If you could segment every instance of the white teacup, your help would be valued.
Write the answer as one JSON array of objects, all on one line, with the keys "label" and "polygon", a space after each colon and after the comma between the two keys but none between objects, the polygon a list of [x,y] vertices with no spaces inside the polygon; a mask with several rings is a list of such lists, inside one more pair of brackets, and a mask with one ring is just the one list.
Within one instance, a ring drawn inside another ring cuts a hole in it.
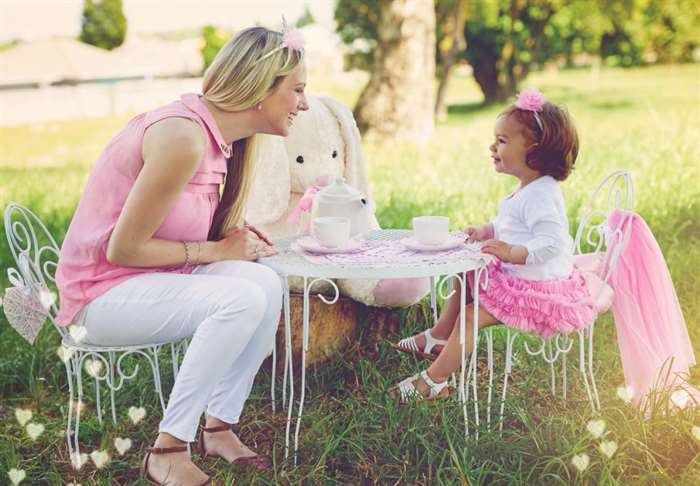
[{"label": "white teacup", "polygon": [[349,218],[341,217],[318,217],[313,220],[312,229],[312,234],[319,244],[325,247],[335,248],[347,243],[350,238],[351,224]]},{"label": "white teacup", "polygon": [[449,236],[449,218],[444,216],[421,216],[419,217],[414,217],[412,221],[414,238],[419,243],[425,245],[438,245],[446,241]]}]

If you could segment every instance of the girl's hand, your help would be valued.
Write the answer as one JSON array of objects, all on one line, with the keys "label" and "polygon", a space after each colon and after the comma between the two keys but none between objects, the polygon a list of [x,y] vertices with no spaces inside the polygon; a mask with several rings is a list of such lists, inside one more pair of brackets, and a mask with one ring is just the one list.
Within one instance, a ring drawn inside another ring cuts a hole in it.
[{"label": "girl's hand", "polygon": [[257,233],[249,227],[244,226],[234,228],[227,232],[226,236],[218,242],[220,246],[220,255],[222,260],[242,260],[253,261],[259,258],[271,256],[277,254],[276,248],[266,242],[270,240],[260,238]]},{"label": "girl's hand", "polygon": [[465,242],[470,242],[486,240],[487,236],[483,226],[478,227],[468,227],[463,230],[467,238]]},{"label": "girl's hand", "polygon": [[512,245],[502,241],[494,239],[489,239],[482,244],[481,251],[484,253],[493,255],[502,261],[507,263],[510,262],[510,256]]}]

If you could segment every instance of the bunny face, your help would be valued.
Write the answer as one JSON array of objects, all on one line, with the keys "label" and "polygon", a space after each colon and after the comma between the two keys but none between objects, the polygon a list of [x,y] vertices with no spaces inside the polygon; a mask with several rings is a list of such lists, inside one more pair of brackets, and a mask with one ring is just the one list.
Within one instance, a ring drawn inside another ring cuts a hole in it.
[{"label": "bunny face", "polygon": [[299,113],[294,125],[290,128],[289,135],[284,141],[290,167],[290,175],[291,193],[303,193],[308,188],[319,183],[319,177],[330,176],[330,180],[344,175],[346,160],[346,148],[337,117],[333,114],[325,104],[315,97],[308,97],[310,110]]},{"label": "bunny face", "polygon": [[347,183],[366,196],[373,214],[375,210],[371,195],[362,152],[360,135],[351,111],[345,106],[332,98],[321,96],[307,95],[308,111],[300,111],[287,138],[261,134],[256,135],[256,147],[255,174],[249,198],[246,219],[250,224],[261,225],[284,224],[305,191],[315,185],[322,185],[337,177],[343,177]]}]

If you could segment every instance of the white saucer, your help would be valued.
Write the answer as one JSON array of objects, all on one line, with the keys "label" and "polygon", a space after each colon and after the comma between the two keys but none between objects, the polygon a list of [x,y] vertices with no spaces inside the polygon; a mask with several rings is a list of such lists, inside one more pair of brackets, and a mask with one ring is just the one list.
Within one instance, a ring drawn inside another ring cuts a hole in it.
[{"label": "white saucer", "polygon": [[465,236],[450,236],[448,239],[441,243],[436,245],[428,245],[420,243],[412,236],[407,238],[400,240],[405,247],[411,250],[421,252],[432,252],[450,250],[458,247],[464,244]]},{"label": "white saucer", "polygon": [[320,244],[316,239],[311,236],[304,236],[296,239],[296,244],[303,250],[312,253],[323,254],[346,253],[351,253],[356,252],[362,249],[362,240],[352,238],[342,245],[337,247],[327,247]]}]

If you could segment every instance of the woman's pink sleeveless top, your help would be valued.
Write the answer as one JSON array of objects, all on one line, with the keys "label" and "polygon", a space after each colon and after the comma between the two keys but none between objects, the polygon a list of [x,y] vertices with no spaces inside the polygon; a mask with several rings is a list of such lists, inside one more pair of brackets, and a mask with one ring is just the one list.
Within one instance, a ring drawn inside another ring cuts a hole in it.
[{"label": "woman's pink sleeveless top", "polygon": [[56,275],[60,301],[57,323],[62,326],[69,325],[77,314],[86,304],[127,279],[145,272],[164,272],[189,273],[192,269],[155,267],[139,268],[111,264],[106,257],[107,244],[129,193],[143,165],[142,150],[144,134],[147,128],[158,121],[171,117],[189,118],[199,124],[208,136],[207,149],[198,169],[186,185],[177,202],[153,236],[155,238],[177,241],[202,241],[207,239],[215,211],[219,203],[219,190],[227,171],[226,159],[230,156],[230,147],[224,140],[213,118],[197,94],[184,94],[181,99],[161,108],[136,116],[105,148],[92,171],[61,248]]}]

